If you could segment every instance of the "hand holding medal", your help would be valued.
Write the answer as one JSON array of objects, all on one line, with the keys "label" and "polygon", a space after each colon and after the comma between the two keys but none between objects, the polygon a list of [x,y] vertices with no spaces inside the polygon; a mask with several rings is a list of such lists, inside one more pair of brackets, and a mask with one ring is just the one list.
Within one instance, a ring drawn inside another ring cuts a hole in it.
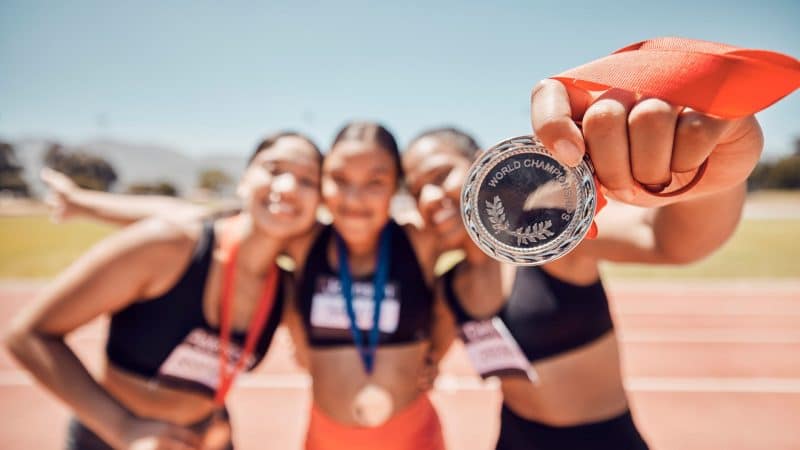
[{"label": "hand holding medal", "polygon": [[598,187],[619,201],[646,207],[662,206],[686,195],[702,195],[729,189],[744,181],[757,162],[762,146],[760,128],[752,115],[800,87],[800,61],[774,52],[741,49],[721,44],[675,38],[662,38],[631,45],[609,56],[541,82],[533,91],[531,114],[535,135],[508,139],[488,150],[471,168],[462,193],[462,213],[469,235],[484,252],[503,262],[521,265],[540,265],[569,253],[589,232],[599,202]]}]

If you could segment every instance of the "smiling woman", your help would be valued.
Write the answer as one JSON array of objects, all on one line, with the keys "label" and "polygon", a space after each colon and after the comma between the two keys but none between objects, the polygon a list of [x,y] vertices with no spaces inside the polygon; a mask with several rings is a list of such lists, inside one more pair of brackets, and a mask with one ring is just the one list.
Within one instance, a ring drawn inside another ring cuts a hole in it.
[{"label": "smiling woman", "polygon": [[[284,296],[291,292],[289,277],[273,262],[290,237],[310,229],[318,202],[320,154],[313,142],[295,133],[279,133],[266,140],[256,149],[237,190],[243,201],[242,213],[216,221],[166,215],[141,221],[100,242],[66,270],[17,319],[5,342],[10,351],[34,377],[72,409],[76,416],[70,427],[68,449],[150,448],[171,449],[225,449],[234,446],[224,399],[238,371],[251,369],[262,360],[283,313]],[[104,370],[92,377],[64,341],[66,335],[98,315],[110,315]]]},{"label": "smiling woman", "polygon": [[431,231],[396,224],[390,217],[389,205],[402,179],[397,143],[385,128],[375,123],[353,123],[342,128],[323,164],[322,196],[333,217],[332,225],[319,230],[306,253],[299,257],[297,320],[288,322],[302,324],[295,336],[304,335],[308,344],[309,368],[312,379],[313,404],[306,443],[307,450],[365,450],[370,449],[403,450],[443,450],[444,443],[438,418],[420,382],[420,377],[444,352],[450,340],[438,340],[438,309],[444,306],[434,298],[433,269],[438,250]]}]

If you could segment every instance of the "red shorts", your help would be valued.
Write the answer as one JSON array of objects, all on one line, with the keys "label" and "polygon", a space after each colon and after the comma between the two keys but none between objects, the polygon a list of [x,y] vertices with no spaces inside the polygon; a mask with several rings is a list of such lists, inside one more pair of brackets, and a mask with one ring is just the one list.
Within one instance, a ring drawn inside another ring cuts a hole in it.
[{"label": "red shorts", "polygon": [[406,408],[400,411],[383,424],[376,427],[362,427],[339,424],[323,413],[316,405],[312,405],[310,421],[306,439],[305,450],[444,450],[445,446],[441,426],[436,412],[427,395],[423,394]]}]

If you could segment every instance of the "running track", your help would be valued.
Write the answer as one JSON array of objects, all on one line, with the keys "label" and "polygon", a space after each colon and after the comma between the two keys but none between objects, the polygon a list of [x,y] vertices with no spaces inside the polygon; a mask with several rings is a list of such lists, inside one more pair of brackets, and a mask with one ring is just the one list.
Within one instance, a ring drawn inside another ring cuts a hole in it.
[{"label": "running track", "polygon": [[[609,287],[615,320],[622,344],[626,382],[637,422],[654,449],[735,449],[800,449],[800,281],[735,281],[722,283],[688,284],[677,282],[658,284],[611,283]],[[266,361],[256,373],[242,378],[232,394],[231,407],[237,431],[238,449],[299,449],[306,424],[309,379],[292,364],[288,337],[280,331]],[[501,400],[494,386],[476,380],[460,347],[455,346],[444,362],[440,379],[432,396],[440,412],[450,448],[455,450],[490,449],[497,431],[496,410]],[[0,449],[61,449],[67,410],[36,387],[13,364],[6,353],[0,352]],[[0,330],[5,330],[8,320],[40,286],[31,283],[0,283]],[[70,341],[90,367],[97,367],[105,322],[97,321],[71,336]]]}]

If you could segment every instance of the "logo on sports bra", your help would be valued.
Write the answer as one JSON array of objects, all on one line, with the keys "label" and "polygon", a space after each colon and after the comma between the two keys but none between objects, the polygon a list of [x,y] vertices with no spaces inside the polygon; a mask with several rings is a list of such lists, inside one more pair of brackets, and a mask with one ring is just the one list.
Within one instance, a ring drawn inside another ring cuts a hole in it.
[{"label": "logo on sports bra", "polygon": [[[322,277],[318,279],[317,288],[312,299],[310,319],[312,327],[311,333],[317,338],[329,338],[351,340],[350,323],[345,304],[341,291],[341,283],[337,278],[329,277]],[[353,302],[358,327],[367,332],[372,328],[374,309],[373,293],[374,287],[372,282],[354,281],[352,287],[354,295]],[[394,283],[390,282],[385,286],[379,321],[379,329],[382,333],[389,334],[393,333],[397,330],[399,322],[400,304],[397,298],[397,287]]]},{"label": "logo on sports bra", "polygon": [[534,382],[538,381],[538,376],[503,322],[500,318],[496,317],[491,319],[476,321],[468,321],[461,326],[460,333],[470,360],[474,368],[484,379],[493,376],[519,376],[527,378]]},{"label": "logo on sports bra", "polygon": [[[175,347],[159,369],[157,376],[157,381],[178,387],[201,391],[205,393],[213,394],[219,385],[220,341],[218,336],[202,328],[196,328],[189,333],[180,345]],[[228,361],[229,369],[232,369],[234,365],[241,355],[242,349],[236,342],[230,342],[228,352]],[[257,359],[251,354],[245,364],[245,371],[253,368]]]}]

